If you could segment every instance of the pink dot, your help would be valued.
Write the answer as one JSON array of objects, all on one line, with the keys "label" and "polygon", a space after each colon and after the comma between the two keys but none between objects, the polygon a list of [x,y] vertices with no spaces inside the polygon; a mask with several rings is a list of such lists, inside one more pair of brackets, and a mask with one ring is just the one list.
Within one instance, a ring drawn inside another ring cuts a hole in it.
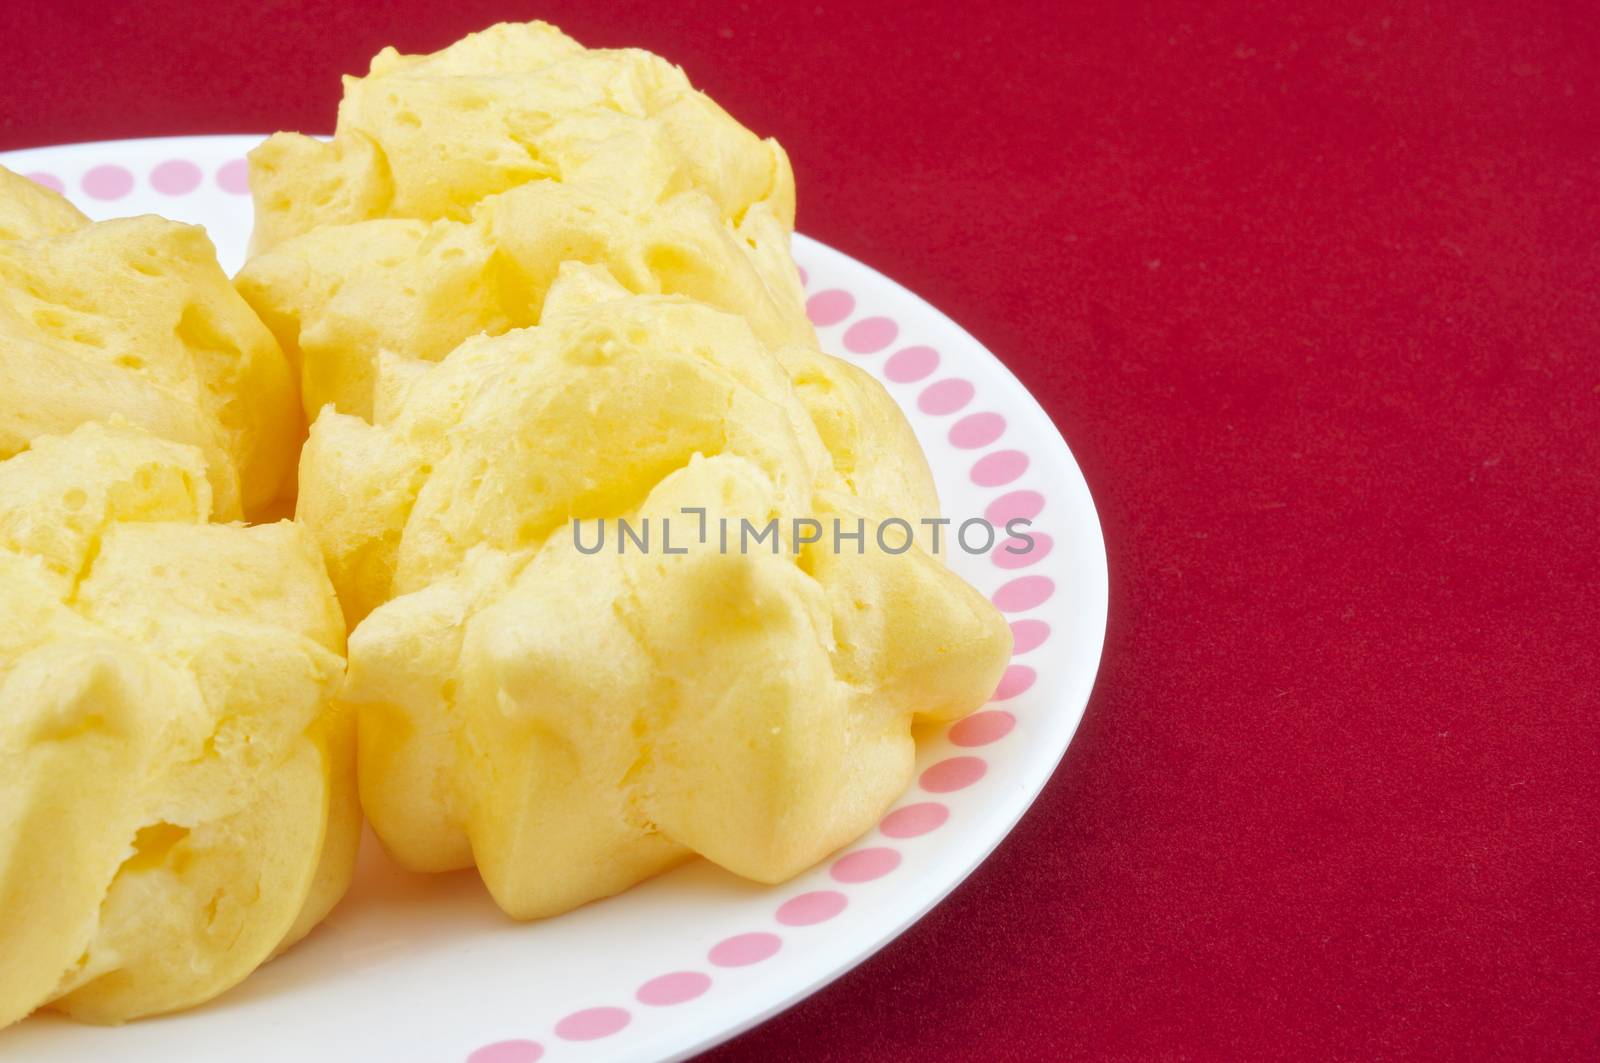
[{"label": "pink dot", "polygon": [[943,415],[955,412],[970,402],[974,395],[974,388],[972,384],[962,379],[950,378],[933,383],[923,390],[918,399],[918,406],[925,413],[936,415]]},{"label": "pink dot", "polygon": [[986,761],[974,756],[958,756],[941,761],[931,766],[923,772],[920,778],[920,784],[925,791],[936,793],[946,793],[956,791],[971,785],[983,777],[987,769]]},{"label": "pink dot", "polygon": [[242,195],[249,193],[249,178],[248,163],[243,159],[234,159],[222,165],[217,172],[216,179],[219,186],[226,192]]},{"label": "pink dot", "polygon": [[1025,692],[1032,687],[1038,677],[1035,670],[1025,665],[1011,665],[1005,671],[990,700],[995,701],[1008,700]]},{"label": "pink dot", "polygon": [[191,161],[178,159],[163,161],[150,172],[150,183],[157,191],[167,195],[183,195],[192,191],[200,185],[203,176],[199,167]]},{"label": "pink dot", "polygon": [[807,272],[803,267],[797,266],[797,271],[800,283],[803,287],[809,283],[809,277]]},{"label": "pink dot", "polygon": [[101,200],[114,200],[126,195],[132,190],[134,183],[133,175],[123,166],[108,164],[95,167],[88,171],[82,179],[83,190],[93,198]]},{"label": "pink dot", "polygon": [[1031,619],[1024,619],[1013,622],[1011,626],[1013,637],[1013,654],[1024,654],[1036,648],[1048,639],[1051,630],[1048,624],[1043,621]]},{"label": "pink dot", "polygon": [[1002,450],[987,455],[979,460],[972,468],[970,475],[973,482],[979,486],[990,487],[1001,486],[1015,481],[1027,470],[1029,463],[1027,455],[1017,450]]},{"label": "pink dot", "polygon": [[930,832],[941,826],[948,820],[949,812],[947,807],[937,802],[922,802],[905,806],[888,814],[880,823],[880,829],[886,836],[900,839],[916,837]]},{"label": "pink dot", "polygon": [[616,1033],[628,1025],[631,1017],[625,1009],[619,1007],[603,1006],[580,1010],[566,1016],[557,1023],[555,1030],[557,1036],[570,1041],[585,1041],[603,1038]]},{"label": "pink dot", "polygon": [[843,337],[843,346],[852,353],[863,354],[874,353],[889,345],[896,337],[898,329],[894,321],[886,317],[876,316],[862,319],[851,325],[846,331]]},{"label": "pink dot", "polygon": [[466,1063],[534,1063],[544,1055],[543,1046],[537,1042],[526,1040],[507,1040],[483,1046],[469,1054],[466,1059]]},{"label": "pink dot", "polygon": [[961,720],[950,729],[948,736],[955,745],[966,747],[976,747],[989,744],[1002,738],[1012,731],[1016,721],[1012,714],[1003,710],[981,712]]},{"label": "pink dot", "polygon": [[1030,548],[1026,541],[1018,537],[1007,536],[990,555],[995,565],[1003,569],[1020,569],[1039,562],[1048,556],[1053,547],[1053,539],[1044,533],[1026,532],[1033,542]]},{"label": "pink dot", "polygon": [[812,296],[807,300],[806,308],[808,316],[815,325],[826,326],[835,324],[845,319],[854,310],[855,300],[848,292],[837,289],[829,289]]},{"label": "pink dot", "polygon": [[998,527],[1003,527],[1010,521],[1018,518],[1032,520],[1038,516],[1044,507],[1045,499],[1039,492],[1028,490],[1008,492],[999,497],[986,509],[985,519]]},{"label": "pink dot", "polygon": [[887,360],[884,367],[885,375],[889,380],[900,383],[908,383],[923,379],[931,374],[939,365],[939,355],[933,348],[925,346],[913,346],[898,351]]},{"label": "pink dot", "polygon": [[772,956],[780,949],[782,942],[778,935],[762,932],[753,932],[734,936],[721,941],[710,950],[707,957],[711,963],[720,967],[739,967],[755,964]]},{"label": "pink dot", "polygon": [[899,851],[885,847],[872,847],[850,853],[836,861],[829,872],[835,880],[844,883],[859,883],[877,879],[893,871],[902,862]]},{"label": "pink dot", "polygon": [[64,186],[61,180],[53,174],[42,172],[33,172],[26,175],[28,179],[42,186],[58,193],[64,193]]},{"label": "pink dot", "polygon": [[1043,576],[1027,576],[1009,581],[996,591],[991,600],[997,607],[1006,612],[1022,611],[1036,607],[1048,599],[1054,592],[1055,586],[1052,580]]},{"label": "pink dot", "polygon": [[950,430],[949,439],[953,446],[965,449],[973,449],[985,446],[999,439],[1005,430],[1006,424],[1004,417],[997,413],[984,412],[970,415],[957,422]]},{"label": "pink dot", "polygon": [[801,894],[787,901],[777,910],[776,921],[789,926],[806,926],[823,922],[834,917],[844,910],[847,904],[847,899],[844,894],[830,890],[820,890]]},{"label": "pink dot", "polygon": [[653,1006],[670,1006],[694,999],[704,994],[712,984],[710,977],[700,972],[680,971],[659,976],[643,984],[636,993],[636,998],[642,1003]]}]

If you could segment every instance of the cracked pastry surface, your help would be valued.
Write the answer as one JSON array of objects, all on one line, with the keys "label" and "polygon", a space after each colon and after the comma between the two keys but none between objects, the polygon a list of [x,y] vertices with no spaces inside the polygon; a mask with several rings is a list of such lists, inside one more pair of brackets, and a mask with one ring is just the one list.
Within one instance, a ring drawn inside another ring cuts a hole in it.
[{"label": "cracked pastry surface", "polygon": [[64,436],[35,436],[27,450],[0,461],[0,764],[0,1026],[47,1005],[78,1018],[107,1023],[182,1008],[214,997],[311,929],[335,903],[350,879],[359,824],[352,774],[352,721],[330,700],[343,672],[344,627],[313,540],[292,522],[246,527],[211,523],[212,491],[202,451],[125,424],[85,423]]},{"label": "cracked pastry surface", "polygon": [[[875,548],[872,529],[885,516],[934,512],[925,461],[895,407],[862,400],[816,350],[768,347],[743,319],[682,297],[634,295],[599,267],[567,264],[551,287],[540,326],[470,340],[437,362],[386,355],[378,364],[373,421],[325,410],[301,458],[299,518],[316,534],[351,622],[348,700],[359,712],[362,805],[389,851],[408,867],[432,871],[476,865],[501,907],[519,918],[548,915],[623,889],[694,852],[751,879],[782,881],[866,830],[910,781],[913,719],[955,719],[988,699],[1010,654],[1010,630],[989,602],[919,547],[894,555]],[[672,521],[688,553],[579,551],[569,521]],[[693,541],[684,508],[705,508],[707,521],[781,522],[773,543],[743,553]],[[798,544],[791,519],[862,521],[868,543],[861,553]]]},{"label": "cracked pastry surface", "polygon": [[689,83],[681,70],[647,51],[586,49],[546,23],[496,25],[428,56],[380,52],[366,77],[345,79],[336,135],[326,142],[291,133],[278,133],[251,154],[251,185],[256,207],[255,252],[236,282],[299,368],[307,420],[330,402],[341,412],[371,417],[378,360],[383,351],[435,361],[469,337],[537,323],[561,262],[600,264],[633,292],[684,294],[741,315],[771,345],[815,342],[788,244],[794,216],[794,182],[787,158],[774,140],[760,140]]},{"label": "cracked pastry surface", "polygon": [[203,451],[217,515],[223,520],[265,511],[283,494],[304,431],[288,362],[269,331],[238,295],[216,261],[214,249],[201,228],[146,216],[92,223],[62,197],[0,167],[0,459],[21,451],[36,434],[68,432],[79,424],[116,414],[164,438],[192,444]]},{"label": "cracked pastry surface", "polygon": [[226,279],[202,230],[148,216],[92,224],[63,198],[0,168],[0,1027],[44,1005],[88,1021],[115,1022],[189,1006],[221,993],[310,930],[342,895],[351,875],[360,820],[354,782],[353,720],[331,700],[343,673],[344,623],[314,540],[296,524],[221,524],[274,503],[291,471],[302,429],[287,363],[272,337]]}]

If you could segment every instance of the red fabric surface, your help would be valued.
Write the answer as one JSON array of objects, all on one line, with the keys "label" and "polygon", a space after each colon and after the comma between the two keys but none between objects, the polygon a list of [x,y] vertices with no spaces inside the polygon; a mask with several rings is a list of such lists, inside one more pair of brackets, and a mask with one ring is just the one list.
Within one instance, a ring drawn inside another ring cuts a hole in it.
[{"label": "red fabric surface", "polygon": [[1334,2],[1269,14],[1236,0],[1184,7],[973,4],[920,12],[871,4],[404,3],[8,3],[0,17],[0,147],[172,133],[331,128],[338,77],[385,43],[425,51],[499,18],[546,16],[589,44],[641,44],[668,55],[753,128],[782,138],[797,165],[802,229],[884,270],[953,315],[1010,364],[1061,425],[1095,492],[1110,550],[1112,614],[1098,688],[1061,770],[1009,841],[949,900],[877,957],[805,1003],[713,1053],[712,1059],[1594,1057],[1600,1052],[1600,697],[1600,82],[1600,7],[1480,3],[1371,7]]}]

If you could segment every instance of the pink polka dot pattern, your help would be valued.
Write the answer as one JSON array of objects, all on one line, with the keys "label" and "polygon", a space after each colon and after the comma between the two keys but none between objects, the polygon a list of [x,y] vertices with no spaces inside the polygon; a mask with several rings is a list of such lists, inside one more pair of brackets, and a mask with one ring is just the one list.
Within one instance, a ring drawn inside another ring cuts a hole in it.
[{"label": "pink polka dot pattern", "polygon": [[621,1007],[602,1006],[581,1010],[568,1015],[559,1021],[555,1028],[556,1035],[567,1041],[586,1041],[600,1039],[616,1033],[628,1025],[631,1019],[630,1013]]},{"label": "pink polka dot pattern", "polygon": [[834,325],[848,317],[854,309],[855,301],[853,295],[840,289],[829,289],[812,296],[807,300],[806,307],[807,315],[814,325],[825,326]]},{"label": "pink polka dot pattern", "polygon": [[801,286],[804,287],[809,283],[809,276],[807,271],[802,267],[797,266],[797,272]]},{"label": "pink polka dot pattern", "polygon": [[1001,437],[1005,431],[1006,423],[1002,415],[991,412],[983,412],[970,415],[957,422],[950,430],[949,439],[952,445],[964,449],[974,449],[988,445]]},{"label": "pink polka dot pattern", "polygon": [[65,189],[63,182],[53,174],[42,172],[32,172],[25,175],[29,180],[58,193],[63,193]]},{"label": "pink polka dot pattern", "polygon": [[740,967],[755,964],[767,959],[779,951],[783,942],[777,935],[763,932],[752,932],[733,936],[718,943],[708,952],[708,959],[713,965],[721,967]]},{"label": "pink polka dot pattern", "polygon": [[106,201],[118,199],[128,194],[134,186],[134,179],[132,173],[124,167],[113,164],[105,164],[90,169],[84,176],[81,183],[84,193],[96,199]]},{"label": "pink polka dot pattern", "polygon": [[855,322],[847,329],[843,337],[843,344],[847,351],[858,354],[874,353],[883,349],[893,342],[898,333],[898,326],[889,318],[879,316],[864,318]]},{"label": "pink polka dot pattern", "polygon": [[843,883],[857,883],[869,881],[882,877],[897,868],[901,861],[901,854],[892,848],[884,847],[872,847],[853,852],[841,858],[833,864],[830,873],[834,880]]},{"label": "pink polka dot pattern", "polygon": [[995,701],[1009,700],[1025,692],[1032,687],[1038,677],[1034,669],[1025,665],[1011,665],[1005,671],[991,699]]},{"label": "pink polka dot pattern", "polygon": [[955,412],[969,403],[975,394],[975,389],[971,383],[961,379],[950,378],[935,382],[922,391],[918,398],[918,408],[925,413],[935,415],[943,415]]},{"label": "pink polka dot pattern", "polygon": [[1011,713],[1003,710],[991,710],[977,713],[958,722],[948,731],[948,737],[953,744],[963,747],[976,747],[990,744],[1004,737],[1014,729],[1017,720]]},{"label": "pink polka dot pattern", "polygon": [[534,1063],[544,1056],[544,1047],[537,1042],[526,1040],[507,1040],[486,1045],[470,1053],[466,1058],[466,1063]]},{"label": "pink polka dot pattern", "polygon": [[636,999],[643,1004],[658,1007],[671,1006],[697,998],[709,990],[712,984],[711,978],[704,973],[691,971],[679,971],[658,976],[643,984],[636,992]]},{"label": "pink polka dot pattern", "polygon": [[930,793],[946,793],[958,791],[972,785],[983,777],[987,770],[987,762],[976,756],[958,756],[935,763],[923,772],[919,780],[921,787]]},{"label": "pink polka dot pattern", "polygon": [[1002,486],[1013,482],[1026,472],[1030,461],[1025,453],[1014,450],[1003,450],[991,453],[980,459],[972,468],[970,477],[974,484],[983,487],[991,487]]},{"label": "pink polka dot pattern", "polygon": [[844,894],[833,890],[818,890],[801,894],[785,902],[776,912],[776,921],[787,926],[809,926],[832,919],[846,908],[848,901]]},{"label": "pink polka dot pattern", "polygon": [[1053,539],[1047,534],[1030,531],[1026,533],[1032,538],[1032,544],[1029,548],[1025,540],[1008,536],[1001,540],[997,549],[992,552],[990,556],[996,566],[1003,569],[1020,569],[1037,563],[1045,559],[1053,549]]},{"label": "pink polka dot pattern", "polygon": [[216,180],[219,187],[231,194],[244,195],[249,193],[248,165],[245,159],[234,159],[222,165],[217,171]]},{"label": "pink polka dot pattern", "polygon": [[1034,608],[1046,601],[1054,593],[1055,585],[1047,576],[1027,576],[1010,581],[997,590],[991,599],[998,608],[1005,612],[1017,612]]},{"label": "pink polka dot pattern", "polygon": [[911,346],[898,351],[887,360],[884,367],[885,376],[892,382],[901,383],[909,383],[924,379],[935,371],[939,364],[940,359],[937,351],[928,346]]},{"label": "pink polka dot pattern", "polygon": [[1030,520],[1037,518],[1044,508],[1045,502],[1044,496],[1038,492],[1029,490],[1010,492],[999,497],[985,510],[985,519],[998,527],[1004,527],[1009,521],[1019,518]]},{"label": "pink polka dot pattern", "polygon": [[890,813],[880,822],[880,830],[888,837],[900,839],[917,837],[930,832],[943,825],[949,819],[949,809],[939,802],[921,802],[905,806]]},{"label": "pink polka dot pattern", "polygon": [[203,175],[199,167],[189,160],[174,159],[160,163],[151,171],[149,179],[152,187],[157,191],[166,195],[184,195],[198,188],[202,181]]},{"label": "pink polka dot pattern", "polygon": [[1043,621],[1032,619],[1024,619],[1013,622],[1011,626],[1013,637],[1013,655],[1020,655],[1035,649],[1047,640],[1051,632],[1049,625]]}]

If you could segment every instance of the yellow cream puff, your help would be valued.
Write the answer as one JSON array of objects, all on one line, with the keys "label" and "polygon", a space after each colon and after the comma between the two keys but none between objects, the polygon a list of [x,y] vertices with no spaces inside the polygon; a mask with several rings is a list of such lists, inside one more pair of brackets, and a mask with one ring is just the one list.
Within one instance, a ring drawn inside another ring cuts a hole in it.
[{"label": "yellow cream puff", "polygon": [[251,154],[251,185],[256,207],[255,251],[236,283],[299,366],[306,417],[312,421],[324,404],[369,419],[381,353],[436,361],[472,335],[535,324],[560,264],[573,261],[602,265],[631,292],[684,294],[743,316],[769,345],[815,343],[788,244],[794,213],[794,184],[787,158],[775,141],[759,139],[691,85],[680,69],[642,50],[587,50],[547,24],[498,25],[431,55],[407,56],[385,48],[364,78],[346,78],[336,134],[330,142],[280,132]]},{"label": "yellow cream puff", "polygon": [[359,823],[352,774],[352,722],[330,699],[343,675],[344,628],[314,541],[290,522],[250,527],[209,523],[214,498],[204,452],[127,425],[90,422],[62,436],[42,435],[0,464],[0,848],[0,1026],[45,1005],[89,1021],[114,1022],[185,1007],[219,994],[314,926],[342,894],[350,878]]},{"label": "yellow cream puff", "polygon": [[[771,349],[742,318],[679,296],[637,296],[599,267],[567,263],[549,289],[539,326],[471,339],[437,361],[386,353],[377,362],[372,420],[328,410],[315,423],[301,461],[299,515],[320,543],[353,629],[345,699],[359,712],[359,774],[364,810],[389,851],[408,867],[433,871],[476,865],[499,904],[515,917],[545,916],[620,891],[693,852],[751,879],[774,882],[791,876],[868,829],[911,778],[914,719],[951,720],[983,704],[1010,655],[1010,630],[991,604],[918,546],[890,553],[874,533],[886,518],[933,512],[926,464],[897,409],[813,349]],[[612,538],[592,550],[600,521],[611,523]]]},{"label": "yellow cream puff", "polygon": [[204,453],[217,517],[228,520],[269,510],[285,490],[304,431],[289,365],[273,337],[230,284],[203,229],[148,216],[92,224],[60,196],[0,168],[0,460],[20,452],[36,434],[64,434],[81,423],[116,414],[162,438],[192,444]]}]

